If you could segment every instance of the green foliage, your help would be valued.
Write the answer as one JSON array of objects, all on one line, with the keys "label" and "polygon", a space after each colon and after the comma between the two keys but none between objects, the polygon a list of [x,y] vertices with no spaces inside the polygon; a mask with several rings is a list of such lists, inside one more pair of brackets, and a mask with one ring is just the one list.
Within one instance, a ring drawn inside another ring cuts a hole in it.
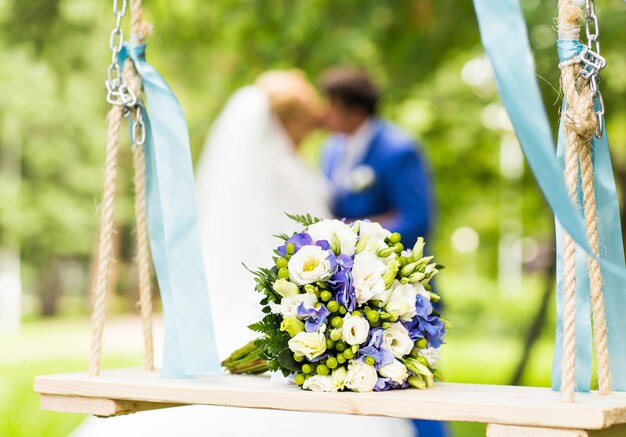
[{"label": "green foliage", "polygon": [[321,218],[313,217],[309,214],[302,215],[294,214],[290,214],[286,213],[287,216],[294,221],[304,226],[305,227],[307,227],[320,221],[321,221]]},{"label": "green foliage", "polygon": [[[263,334],[255,343],[258,348],[262,351],[262,356],[267,362],[267,366],[270,371],[276,371],[281,370],[286,377],[290,373],[286,368],[282,370],[279,360],[279,354],[288,348],[289,335],[279,329],[283,318],[280,314],[270,313],[265,315],[261,321],[249,325],[249,328],[254,331]],[[284,356],[282,360],[284,363]]]}]

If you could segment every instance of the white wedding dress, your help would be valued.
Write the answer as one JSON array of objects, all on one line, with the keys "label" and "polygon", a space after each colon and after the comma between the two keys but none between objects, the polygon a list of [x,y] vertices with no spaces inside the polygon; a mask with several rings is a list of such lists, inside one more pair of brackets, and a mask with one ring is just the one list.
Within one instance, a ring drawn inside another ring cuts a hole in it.
[{"label": "white wedding dress", "polygon": [[[218,350],[221,359],[257,336],[246,327],[260,317],[252,275],[243,268],[242,262],[252,269],[272,265],[272,251],[279,241],[272,235],[293,232],[297,227],[283,212],[329,217],[325,181],[302,161],[278,120],[271,113],[267,96],[257,86],[248,86],[236,92],[214,124],[198,166],[197,183],[200,225]],[[416,434],[410,421],[400,419],[201,406],[190,406],[143,412],[138,414],[105,419],[89,418],[73,433],[73,437],[158,437],[162,436],[189,437],[291,437],[297,434],[327,433],[365,437],[408,437]]]}]

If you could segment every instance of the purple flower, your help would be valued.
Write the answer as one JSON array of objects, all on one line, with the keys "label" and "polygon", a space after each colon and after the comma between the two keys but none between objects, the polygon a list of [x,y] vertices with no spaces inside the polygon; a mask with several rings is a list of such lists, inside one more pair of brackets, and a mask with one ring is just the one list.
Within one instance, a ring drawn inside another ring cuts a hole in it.
[{"label": "purple flower", "polygon": [[348,311],[353,312],[356,308],[356,298],[351,271],[353,264],[353,259],[346,255],[341,255],[334,257],[334,266],[331,259],[331,264],[336,270],[329,282],[331,288],[336,294],[338,303],[346,307]]},{"label": "purple flower", "polygon": [[286,247],[289,243],[293,243],[294,247],[294,254],[302,247],[308,245],[312,245],[313,241],[310,235],[305,232],[297,233],[293,235],[281,246],[277,248],[278,253],[283,257],[286,256]]},{"label": "purple flower", "polygon": [[403,323],[409,332],[410,339],[414,341],[424,338],[428,341],[428,345],[432,347],[437,348],[444,343],[443,339],[445,334],[445,326],[439,315],[431,314],[425,317],[416,316],[409,322],[405,322]]},{"label": "purple flower", "polygon": [[374,366],[377,370],[384,365],[390,364],[394,361],[394,357],[393,353],[382,346],[382,338],[384,330],[381,328],[375,328],[370,331],[369,338],[367,345],[359,349],[359,357],[356,359],[363,362],[366,356],[370,356],[374,358],[375,362]]},{"label": "purple flower", "polygon": [[300,317],[306,317],[305,326],[305,330],[308,332],[316,332],[321,325],[326,322],[326,320],[330,312],[323,303],[318,309],[312,308],[306,308],[302,302],[297,308],[297,315]]},{"label": "purple flower", "polygon": [[427,299],[423,294],[418,294],[416,298],[416,304],[417,316],[422,317],[426,317],[432,313],[433,308],[431,303],[429,299]]},{"label": "purple flower", "polygon": [[331,248],[331,247],[328,241],[324,240],[320,240],[316,242],[315,245],[320,247],[324,250],[330,250]]},{"label": "purple flower", "polygon": [[378,392],[391,390],[393,389],[408,388],[409,386],[408,382],[401,383],[401,384],[391,380],[390,378],[383,377],[379,377],[377,382],[373,390]]}]

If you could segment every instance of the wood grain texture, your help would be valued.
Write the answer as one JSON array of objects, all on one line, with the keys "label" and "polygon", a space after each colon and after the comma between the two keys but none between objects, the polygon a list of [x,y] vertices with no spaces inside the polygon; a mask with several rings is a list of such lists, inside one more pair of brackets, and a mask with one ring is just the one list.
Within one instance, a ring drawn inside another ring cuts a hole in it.
[{"label": "wood grain texture", "polygon": [[411,418],[574,429],[604,429],[616,424],[626,423],[626,394],[622,393],[604,396],[577,393],[575,404],[561,404],[559,394],[545,388],[447,383],[438,383],[434,388],[423,391],[411,389],[376,393],[318,393],[304,391],[293,385],[272,383],[268,376],[226,375],[203,377],[193,380],[165,380],[159,378],[158,373],[129,369],[105,371],[101,376],[90,376],[84,373],[54,375],[36,377],[34,390],[44,395],[57,395],[183,405],[198,404],[253,408]]},{"label": "wood grain texture", "polygon": [[490,424],[487,428],[487,437],[622,437],[626,436],[626,425],[616,425],[606,429],[600,430],[563,429],[535,427],[514,426],[508,425]]},{"label": "wood grain texture", "polygon": [[128,414],[142,411],[179,406],[179,404],[165,403],[145,402],[130,400],[119,400],[78,396],[54,395],[41,394],[40,399],[40,406],[42,410],[67,413],[88,414],[103,417],[108,417]]}]

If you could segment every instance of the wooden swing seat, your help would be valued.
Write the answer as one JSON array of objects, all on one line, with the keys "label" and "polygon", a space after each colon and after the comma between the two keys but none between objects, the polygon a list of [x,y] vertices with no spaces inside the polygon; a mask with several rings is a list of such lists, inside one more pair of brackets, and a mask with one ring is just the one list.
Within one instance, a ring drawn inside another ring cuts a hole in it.
[{"label": "wooden swing seat", "polygon": [[158,373],[134,369],[105,370],[100,376],[90,376],[85,373],[62,374],[36,377],[34,389],[41,395],[41,407],[45,410],[60,412],[89,414],[106,417],[153,409],[189,405],[207,405],[327,413],[382,416],[451,421],[480,422],[489,424],[488,436],[552,435],[557,436],[626,436],[626,393],[617,393],[610,396],[600,396],[596,393],[576,394],[576,402],[569,404],[561,403],[559,394],[547,388],[450,383],[437,383],[434,388],[427,390],[399,390],[380,393],[320,393],[304,391],[293,385],[272,383],[268,376],[228,375],[202,377],[195,380],[161,380]]}]

